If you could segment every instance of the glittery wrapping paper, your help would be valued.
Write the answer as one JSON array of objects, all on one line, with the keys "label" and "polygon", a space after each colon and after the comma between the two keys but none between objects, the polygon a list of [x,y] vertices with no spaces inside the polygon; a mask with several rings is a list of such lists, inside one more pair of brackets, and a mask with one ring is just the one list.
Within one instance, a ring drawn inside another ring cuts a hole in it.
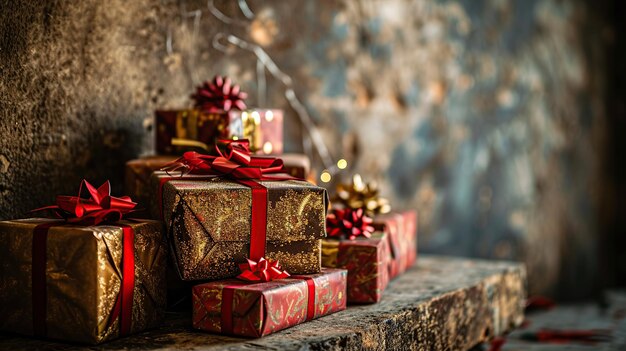
[{"label": "glittery wrapping paper", "polygon": [[[51,227],[48,234],[46,275],[47,279],[47,334],[49,338],[75,342],[95,344],[116,338],[119,334],[119,319],[109,322],[121,286],[122,228],[114,225],[101,225],[86,227],[73,226]],[[0,330],[27,335],[33,335],[31,274],[32,270],[32,248],[33,230],[38,224],[54,221],[49,219],[27,219],[0,222],[0,267]],[[166,297],[165,272],[167,254],[160,223],[153,221],[121,221],[135,230],[135,285],[133,299],[131,333],[135,333],[157,326],[163,318]]]},{"label": "glittery wrapping paper", "polygon": [[393,278],[402,273],[414,264],[417,257],[417,212],[413,210],[394,212],[375,216],[373,226],[378,230],[384,231],[388,234],[391,251],[390,273],[390,277]]},{"label": "glittery wrapping paper", "polygon": [[276,109],[249,109],[245,111],[234,110],[217,112],[207,112],[196,109],[185,109],[183,110],[161,110],[155,111],[156,139],[156,149],[158,154],[180,154],[191,149],[189,147],[172,145],[172,138],[186,139],[201,142],[209,146],[213,145],[217,139],[223,138],[227,139],[236,138],[249,140],[251,150],[263,154],[283,154],[283,111]]},{"label": "glittery wrapping paper", "polygon": [[[236,276],[239,272],[238,263],[243,263],[249,255],[249,247],[251,227],[251,189],[235,182],[218,179],[208,180],[174,179],[166,182],[162,188],[162,205],[163,217],[176,266],[183,280],[221,279]],[[260,181],[268,190],[268,201],[266,247],[266,258],[279,261],[283,268],[293,274],[307,274],[320,272],[321,264],[321,239],[325,237],[325,219],[327,204],[327,194],[325,189],[303,181],[288,180],[284,181]],[[151,178],[154,195],[158,198],[159,178],[172,176],[157,170]],[[153,215],[160,216],[159,206],[152,206]],[[158,204],[156,197],[151,203]]]},{"label": "glittery wrapping paper", "polygon": [[[179,156],[171,155],[155,155],[127,161],[125,168],[125,193],[138,203],[138,207],[147,210],[138,212],[137,216],[148,218],[151,217],[149,212],[152,190],[149,183],[152,172],[157,170],[167,163],[175,160]],[[315,178],[311,168],[310,160],[305,154],[289,153],[287,154],[273,155],[282,159],[284,163],[284,172],[298,178],[306,179],[310,181]],[[152,219],[159,219],[155,217]]]},{"label": "glittery wrapping paper", "polygon": [[[233,328],[233,335],[259,337],[305,322],[307,313],[308,299],[308,292],[307,283],[300,279],[288,278],[269,282],[250,283],[237,288],[234,293],[232,310]],[[222,292],[224,287],[234,283],[241,284],[239,280],[229,279],[197,285],[192,289],[193,303],[193,324],[194,328],[216,333],[221,333],[221,324]],[[314,318],[316,318],[346,309],[346,292],[347,274],[346,270],[324,268],[320,273],[309,275],[315,282],[315,307]]]},{"label": "glittery wrapping paper", "polygon": [[347,296],[348,303],[362,304],[367,303],[374,303],[379,301],[389,281],[389,267],[391,255],[387,233],[381,232],[375,232],[371,238],[361,238],[354,240],[338,240],[328,239],[322,240],[322,266],[327,267],[342,268],[348,270],[348,283]]}]

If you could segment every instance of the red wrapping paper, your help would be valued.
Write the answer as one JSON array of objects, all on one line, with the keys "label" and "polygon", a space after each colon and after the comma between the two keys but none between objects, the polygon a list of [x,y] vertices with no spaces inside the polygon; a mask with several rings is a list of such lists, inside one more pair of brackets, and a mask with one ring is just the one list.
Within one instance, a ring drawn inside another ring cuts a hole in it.
[{"label": "red wrapping paper", "polygon": [[[346,271],[341,269],[330,269],[324,268],[321,273],[301,276],[293,276],[289,278],[259,283],[247,282],[234,279],[215,281],[194,286],[192,290],[193,306],[193,327],[208,332],[251,337],[261,337],[307,321],[346,309]],[[314,291],[314,296],[308,293]]]},{"label": "red wrapping paper", "polygon": [[387,234],[383,232],[375,232],[371,238],[361,238],[354,240],[338,240],[326,239],[322,241],[322,266],[327,267],[343,268],[348,270],[348,286],[347,295],[348,303],[362,304],[379,302],[389,281],[389,269],[391,254]]},{"label": "red wrapping paper", "polygon": [[417,212],[413,210],[397,212],[374,216],[374,221],[372,225],[378,230],[385,231],[388,235],[391,254],[391,258],[389,267],[390,278],[393,278],[404,272],[416,262],[417,252]]}]

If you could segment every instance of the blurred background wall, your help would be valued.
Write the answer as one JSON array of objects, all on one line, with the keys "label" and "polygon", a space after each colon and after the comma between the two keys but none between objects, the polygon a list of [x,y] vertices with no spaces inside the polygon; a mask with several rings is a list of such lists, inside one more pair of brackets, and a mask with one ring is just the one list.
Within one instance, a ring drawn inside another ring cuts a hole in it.
[{"label": "blurred background wall", "polygon": [[[109,178],[121,192],[124,161],[152,152],[152,110],[189,106],[189,95],[197,84],[217,74],[229,75],[250,93],[250,105],[261,104],[286,109],[287,151],[310,150],[302,141],[308,134],[286,96],[286,84],[264,69],[265,88],[260,78],[257,56],[266,54],[292,82],[295,94],[320,131],[334,160],[344,157],[350,166],[333,178],[334,182],[355,172],[380,183],[384,193],[398,207],[414,207],[420,210],[420,251],[526,261],[529,271],[531,292],[571,298],[589,297],[602,286],[618,284],[623,276],[624,212],[620,207],[624,170],[618,155],[624,150],[619,133],[624,125],[619,78],[623,76],[619,13],[623,6],[609,1],[527,0],[435,1],[431,0],[247,1],[251,13],[234,1],[59,1],[19,2],[1,0],[0,15],[0,220],[24,215],[27,210],[52,202],[55,194],[72,194],[83,177],[98,182]],[[317,157],[314,162],[321,171],[322,161]]]}]

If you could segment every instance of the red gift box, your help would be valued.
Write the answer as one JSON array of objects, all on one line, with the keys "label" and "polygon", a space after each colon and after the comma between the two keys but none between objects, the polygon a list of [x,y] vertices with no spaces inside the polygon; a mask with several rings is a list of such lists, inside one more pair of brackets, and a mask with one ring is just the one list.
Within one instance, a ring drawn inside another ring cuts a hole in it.
[{"label": "red gift box", "polygon": [[251,282],[234,279],[215,281],[194,286],[192,290],[193,304],[193,328],[221,334],[255,337],[260,337],[326,315],[346,309],[346,271],[341,269],[330,269],[324,268],[321,273],[308,275],[296,276],[268,282]]},{"label": "red gift box", "polygon": [[[159,110],[155,112],[156,135],[156,149],[158,154],[180,154],[185,151],[205,147],[211,147],[218,139],[249,139],[251,150],[260,154],[283,154],[283,111],[276,109],[250,109],[243,111],[234,110],[226,111],[221,110],[207,111],[196,109],[183,109],[181,110]],[[187,143],[184,145],[173,145],[173,138],[182,140]]]},{"label": "red gift box", "polygon": [[355,240],[340,240],[326,239],[322,241],[322,266],[327,267],[343,268],[348,270],[348,287],[347,294],[348,303],[374,303],[379,301],[389,281],[389,267],[391,255],[387,233],[381,232],[375,232],[371,238],[359,238]]},{"label": "red gift box", "polygon": [[390,272],[390,277],[393,278],[402,273],[414,264],[417,256],[417,212],[413,210],[378,215],[374,217],[374,222],[371,224],[378,230],[385,231],[388,235],[391,253]]}]

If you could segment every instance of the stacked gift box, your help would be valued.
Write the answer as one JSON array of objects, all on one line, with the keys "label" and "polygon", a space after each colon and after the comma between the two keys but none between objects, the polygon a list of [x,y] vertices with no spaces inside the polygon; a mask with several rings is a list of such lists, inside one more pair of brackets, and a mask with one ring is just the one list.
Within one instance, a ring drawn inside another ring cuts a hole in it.
[{"label": "stacked gift box", "polygon": [[282,111],[275,109],[248,109],[244,102],[245,94],[227,78],[218,77],[200,86],[194,95],[195,108],[156,112],[156,155],[127,162],[125,183],[128,196],[112,197],[108,181],[97,188],[84,180],[76,196],[58,196],[55,204],[33,211],[47,217],[0,222],[0,262],[4,268],[0,277],[1,290],[0,329],[31,336],[94,344],[159,326],[166,310],[166,294],[175,287],[191,298],[192,325],[199,330],[236,336],[259,337],[345,309],[348,303],[374,303],[380,300],[389,281],[409,268],[416,259],[417,216],[414,211],[394,212],[387,201],[379,197],[375,185],[355,176],[351,184],[340,184],[331,204],[326,189],[306,180],[312,177],[309,158],[298,154],[283,154]]}]

